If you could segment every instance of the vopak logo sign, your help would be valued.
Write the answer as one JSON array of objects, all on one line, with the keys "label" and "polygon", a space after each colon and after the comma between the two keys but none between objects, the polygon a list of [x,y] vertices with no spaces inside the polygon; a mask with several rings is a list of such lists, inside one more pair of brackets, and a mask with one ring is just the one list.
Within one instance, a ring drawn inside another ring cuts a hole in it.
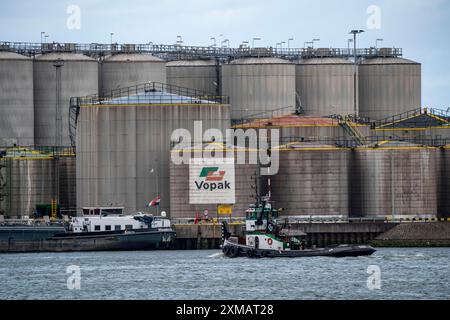
[{"label": "vopak logo sign", "polygon": [[208,190],[212,191],[217,190],[232,189],[229,181],[223,180],[226,174],[226,170],[219,170],[219,167],[203,167],[200,173],[199,178],[204,178],[204,181],[195,181],[195,184],[198,190],[205,189],[203,190]]},{"label": "vopak logo sign", "polygon": [[189,176],[190,184],[189,188],[190,192],[190,204],[235,204],[235,182],[234,159],[223,158],[218,161],[218,159],[202,158],[190,159],[189,166]]}]

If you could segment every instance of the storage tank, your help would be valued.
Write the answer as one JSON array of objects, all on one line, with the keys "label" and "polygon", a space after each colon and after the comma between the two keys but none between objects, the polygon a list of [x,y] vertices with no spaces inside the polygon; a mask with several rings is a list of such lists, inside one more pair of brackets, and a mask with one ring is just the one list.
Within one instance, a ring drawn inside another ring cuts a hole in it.
[{"label": "storage tank", "polygon": [[279,162],[279,173],[271,178],[272,200],[285,210],[280,214],[284,217],[333,217],[337,219],[347,219],[349,210],[348,178],[349,166],[349,151],[345,149],[340,149],[333,146],[299,142],[280,147]]},{"label": "storage tank", "polygon": [[100,81],[101,85],[101,95],[107,95],[113,90],[127,87],[149,82],[149,81],[154,82],[166,83],[166,70],[165,61],[156,57],[147,54],[131,53],[121,53],[106,57],[101,64],[101,77]]},{"label": "storage tank", "polygon": [[437,148],[423,147],[409,142],[384,142],[377,145],[358,148],[352,152],[351,190],[351,217],[374,217],[391,219],[412,218],[435,218],[437,213],[437,181],[439,173],[438,152]]},{"label": "storage tank", "polygon": [[33,63],[30,58],[11,52],[0,51],[0,142],[0,146],[11,146],[15,145],[30,146],[34,144],[34,115],[33,110],[34,106],[33,97]]},{"label": "storage tank", "polygon": [[305,115],[315,116],[344,115],[355,114],[354,101],[354,65],[349,61],[341,58],[329,57],[298,60],[296,67],[296,92],[300,100],[303,111]]},{"label": "storage tank", "polygon": [[217,95],[220,95],[220,65],[217,65],[215,60],[180,60],[178,61],[174,61],[168,62],[166,66],[167,74],[167,82],[168,84],[202,91]]},{"label": "storage tank", "polygon": [[34,64],[34,112],[35,134],[35,144],[38,146],[56,146],[56,102],[57,90],[55,61],[60,60],[65,64],[60,68],[61,80],[61,99],[59,103],[61,110],[61,121],[62,133],[61,140],[62,146],[70,146],[69,129],[69,103],[71,97],[85,96],[89,94],[98,94],[98,63],[96,60],[81,54],[71,53],[49,53],[35,57]]},{"label": "storage tank", "polygon": [[366,59],[359,66],[359,115],[374,120],[380,120],[389,117],[421,107],[421,64],[407,59],[392,57],[378,57],[380,58]]},{"label": "storage tank", "polygon": [[[229,215],[219,215],[217,206],[227,204],[218,198],[214,199],[206,204],[198,204],[190,200],[190,168],[189,164],[177,164],[170,162],[170,192],[171,196],[170,200],[171,216],[172,219],[193,220],[197,212],[202,219],[206,209],[210,218],[229,218]],[[248,158],[251,152],[255,157],[257,151],[242,148],[236,149],[232,147],[228,148],[220,146],[216,148],[217,152],[214,157],[224,156],[228,153],[234,156],[234,175],[234,180],[230,187],[234,189],[235,199],[234,203],[230,204],[232,208],[231,218],[244,218],[249,205],[256,203],[256,191],[255,184],[258,183],[258,190],[261,191],[262,183],[260,186],[260,168],[258,163],[242,163],[238,161],[238,153],[243,154]],[[208,156],[204,156],[200,151],[187,148],[182,151],[194,158],[198,158],[208,161]],[[218,170],[224,169],[219,165]],[[199,182],[204,181],[200,177]],[[205,194],[210,191],[204,190]],[[205,144],[205,148],[210,146]]]},{"label": "storage tank", "polygon": [[295,65],[286,60],[270,57],[262,58],[245,58],[234,60],[229,63],[222,66],[222,94],[230,97],[230,103],[232,107],[231,118],[234,120],[239,120],[251,118],[265,118],[273,116],[294,113],[296,104],[295,93]]},{"label": "storage tank", "polygon": [[1,201],[2,209],[8,216],[13,217],[30,216],[36,211],[36,205],[43,204],[50,204],[52,199],[56,197],[55,178],[55,167],[53,157],[43,154],[42,155],[32,154],[27,151],[21,150],[13,150],[13,153],[0,160],[4,166],[3,173],[5,181],[3,181],[5,194],[4,201]]},{"label": "storage tank", "polygon": [[210,128],[224,130],[230,126],[229,105],[190,98],[153,90],[143,93],[122,99],[104,101],[102,105],[88,104],[81,106],[77,132],[77,207],[115,205],[124,205],[126,212],[150,210],[152,214],[157,212],[155,208],[146,208],[147,204],[159,194],[161,198],[160,209],[169,212],[170,197],[169,180],[170,150],[172,146],[171,135],[175,129],[187,129],[194,139],[194,121],[201,121],[203,130]]}]

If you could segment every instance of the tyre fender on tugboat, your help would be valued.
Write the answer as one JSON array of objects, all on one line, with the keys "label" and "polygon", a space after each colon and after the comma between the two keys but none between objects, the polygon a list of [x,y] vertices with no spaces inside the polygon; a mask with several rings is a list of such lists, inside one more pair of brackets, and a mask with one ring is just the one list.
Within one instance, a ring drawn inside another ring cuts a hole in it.
[{"label": "tyre fender on tugboat", "polygon": [[229,250],[229,256],[232,257],[236,257],[238,255],[239,249],[238,247],[232,246]]}]

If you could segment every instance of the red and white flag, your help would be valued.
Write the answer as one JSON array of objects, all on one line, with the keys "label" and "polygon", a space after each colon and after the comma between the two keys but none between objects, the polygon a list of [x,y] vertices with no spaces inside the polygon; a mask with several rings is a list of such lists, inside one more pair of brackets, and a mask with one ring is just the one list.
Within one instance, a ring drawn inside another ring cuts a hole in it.
[{"label": "red and white flag", "polygon": [[147,207],[155,207],[159,205],[160,204],[161,196],[157,196],[157,197],[153,199],[150,203],[148,203]]}]

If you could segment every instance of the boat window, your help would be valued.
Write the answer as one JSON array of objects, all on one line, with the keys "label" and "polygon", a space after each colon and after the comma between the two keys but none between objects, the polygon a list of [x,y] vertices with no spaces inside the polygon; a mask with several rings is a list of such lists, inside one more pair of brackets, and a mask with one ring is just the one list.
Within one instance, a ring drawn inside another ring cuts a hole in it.
[{"label": "boat window", "polygon": [[125,228],[127,230],[132,230],[133,228],[133,226],[131,225],[126,225]]},{"label": "boat window", "polygon": [[89,209],[83,209],[83,215],[89,215]]},{"label": "boat window", "polygon": [[94,215],[100,215],[100,209],[94,209]]},{"label": "boat window", "polygon": [[102,213],[104,214],[113,215],[121,215],[122,213],[122,209],[120,208],[109,208],[107,209],[102,209]]},{"label": "boat window", "polygon": [[94,228],[95,231],[100,231],[101,229],[100,225],[95,225]]},{"label": "boat window", "polygon": [[115,225],[114,230],[116,231],[120,231],[121,230],[121,226],[119,225]]},{"label": "boat window", "polygon": [[105,225],[105,231],[111,231],[111,226],[109,225]]}]

